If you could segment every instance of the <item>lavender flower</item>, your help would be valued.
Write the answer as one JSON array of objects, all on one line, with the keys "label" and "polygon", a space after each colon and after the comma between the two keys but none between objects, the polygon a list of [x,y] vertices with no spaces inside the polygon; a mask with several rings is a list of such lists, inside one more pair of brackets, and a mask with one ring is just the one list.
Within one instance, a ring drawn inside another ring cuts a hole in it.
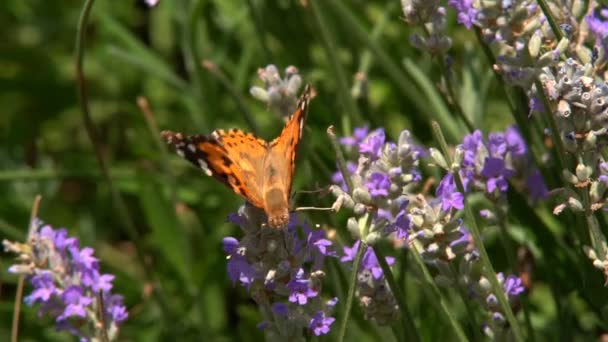
[{"label": "lavender flower", "polygon": [[[388,286],[375,254],[371,247],[367,247],[364,253],[357,275],[357,285],[355,294],[358,299],[366,319],[374,320],[381,325],[389,324],[397,318],[399,314],[399,309],[393,294]],[[361,242],[357,240],[352,247],[343,247],[344,255],[340,260],[349,263],[353,261]],[[396,258],[390,257],[386,257],[386,261],[389,266],[394,264]]]},{"label": "lavender flower", "polygon": [[[503,205],[505,201],[505,196],[509,186],[508,181],[516,177],[521,180],[522,189],[528,184],[528,191],[535,194],[530,196],[536,200],[546,195],[546,188],[538,170],[534,167],[526,145],[518,130],[512,126],[501,132],[490,133],[487,140],[483,139],[483,134],[478,130],[464,137],[462,144],[457,147],[457,168],[466,192],[480,192],[485,194],[487,198],[497,204]],[[448,173],[442,180],[437,190],[437,195],[442,201],[444,210],[452,206],[458,209],[462,209],[460,198],[452,174]]]},{"label": "lavender flower", "polygon": [[236,213],[230,216],[229,220],[241,227],[245,235],[240,241],[231,237],[224,238],[224,250],[228,255],[228,273],[233,285],[237,283],[247,289],[264,314],[265,320],[261,326],[268,335],[283,339],[301,338],[302,329],[307,329],[317,336],[329,332],[329,328],[334,321],[329,315],[338,299],[323,300],[321,293],[322,288],[321,284],[325,274],[322,269],[324,258],[335,256],[332,242],[325,237],[324,231],[311,229],[304,223],[299,221],[296,215],[292,214],[289,225],[283,230],[271,229],[262,227],[264,220],[263,212],[247,203]]},{"label": "lavender flower", "polygon": [[[128,314],[120,296],[111,294],[113,275],[100,273],[99,260],[93,256],[94,250],[88,247],[80,248],[78,239],[69,237],[65,229],[54,229],[48,225],[43,225],[38,219],[32,222],[32,233],[26,244],[4,240],[3,244],[6,251],[17,253],[20,263],[10,267],[8,272],[25,275],[34,289],[29,295],[24,298],[24,302],[30,306],[40,304],[40,314],[47,313],[54,316],[59,330],[66,330],[84,340],[98,339],[105,333],[111,341],[117,338],[118,332],[118,325],[128,318]],[[98,316],[103,303],[103,317]]]},{"label": "lavender flower", "polygon": [[406,22],[411,25],[417,25],[425,28],[424,35],[415,33],[410,36],[410,41],[413,46],[432,55],[437,55],[442,54],[449,50],[452,44],[452,40],[446,34],[446,12],[445,8],[439,5],[439,1],[409,0],[401,0],[402,7]]},{"label": "lavender flower", "polygon": [[264,84],[264,87],[255,86],[250,89],[251,94],[256,98],[268,104],[271,110],[281,116],[287,116],[294,112],[298,97],[298,91],[302,83],[302,77],[298,74],[298,70],[295,66],[290,66],[285,69],[285,77],[281,78],[278,70],[275,65],[270,64],[264,68],[258,69],[258,76]]}]

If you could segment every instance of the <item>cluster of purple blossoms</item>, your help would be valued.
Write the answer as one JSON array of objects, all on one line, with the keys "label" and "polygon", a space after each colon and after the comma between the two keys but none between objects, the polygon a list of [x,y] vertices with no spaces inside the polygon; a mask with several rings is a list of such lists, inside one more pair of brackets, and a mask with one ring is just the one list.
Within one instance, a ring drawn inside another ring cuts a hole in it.
[{"label": "cluster of purple blossoms", "polygon": [[[408,146],[402,156],[409,156],[400,173],[393,169],[384,167],[382,176],[378,176],[378,169],[370,166],[386,158],[386,152],[398,147],[385,142],[384,132],[380,130],[369,132],[368,127],[355,129],[354,135],[340,140],[350,152],[359,152],[359,164],[349,167],[350,177],[354,185],[352,197],[345,192],[344,178],[336,174],[332,179],[339,184],[332,188],[336,196],[353,209],[356,217],[349,218],[347,225],[357,238],[369,244],[394,232],[395,239],[418,252],[425,263],[437,270],[436,283],[449,287],[464,286],[484,308],[491,322],[486,324],[486,333],[495,335],[507,331],[503,315],[497,305],[489,305],[493,296],[482,273],[483,268],[479,260],[478,253],[460,216],[464,207],[464,196],[457,190],[452,174],[446,175],[438,187],[436,198],[414,193],[421,177],[416,167],[423,153],[409,142],[409,135],[402,133],[399,145]],[[460,159],[452,166],[464,178],[468,192],[479,191],[494,199],[503,198],[509,182],[516,175],[528,176],[527,148],[517,130],[511,127],[503,133],[492,133],[486,142],[479,131],[464,138],[463,144],[457,148]],[[386,284],[372,250],[367,249],[358,278],[357,295],[367,317],[385,323],[395,318],[398,308],[391,293]],[[505,283],[505,290],[514,306],[522,288],[520,278],[508,276],[506,282],[500,274],[499,280]],[[373,219],[366,236],[362,234],[360,215],[373,214]],[[352,248],[344,248],[346,256],[341,259],[347,262],[352,260],[354,252],[359,246],[359,240]],[[431,151],[431,156],[441,160],[436,163],[448,168],[444,158]],[[407,182],[390,176],[394,174],[407,174]],[[374,228],[379,223],[383,230]],[[543,195],[546,190],[541,182],[542,191]],[[387,259],[389,265],[395,260]]]},{"label": "cluster of purple blossoms", "polygon": [[[100,273],[99,260],[93,256],[94,249],[88,247],[80,248],[78,238],[69,237],[65,229],[55,229],[36,220],[32,224],[31,235],[26,244],[4,240],[3,244],[6,251],[18,254],[19,263],[10,267],[9,272],[26,276],[34,289],[24,300],[29,305],[40,304],[40,315],[47,313],[54,317],[58,330],[65,330],[85,341],[98,339],[105,335],[110,340],[116,339],[118,332],[118,325],[128,318],[128,314],[121,295],[111,294],[113,275]],[[99,316],[103,307],[103,317]]]},{"label": "cluster of purple blossoms", "polygon": [[306,223],[300,222],[295,214],[291,216],[289,225],[283,229],[270,229],[265,224],[265,217],[260,210],[246,204],[236,213],[230,216],[229,220],[240,226],[245,234],[240,241],[232,237],[225,237],[224,242],[224,249],[228,257],[227,267],[229,276],[233,284],[237,283],[246,288],[263,313],[265,319],[259,326],[263,328],[268,337],[275,337],[289,340],[301,337],[302,330],[306,329],[316,336],[327,334],[335,319],[329,315],[337,302],[337,298],[323,299],[321,293],[322,281],[326,274],[322,270],[325,257],[337,257],[332,248],[332,242],[326,238],[323,230],[311,229]]},{"label": "cluster of purple blossoms", "polygon": [[289,116],[295,109],[298,98],[298,91],[302,84],[302,78],[298,73],[298,69],[294,66],[288,66],[285,70],[285,78],[281,77],[276,65],[271,64],[263,68],[258,69],[258,76],[264,84],[264,87],[254,86],[250,89],[250,93],[259,100],[268,104],[269,108],[280,116]]}]

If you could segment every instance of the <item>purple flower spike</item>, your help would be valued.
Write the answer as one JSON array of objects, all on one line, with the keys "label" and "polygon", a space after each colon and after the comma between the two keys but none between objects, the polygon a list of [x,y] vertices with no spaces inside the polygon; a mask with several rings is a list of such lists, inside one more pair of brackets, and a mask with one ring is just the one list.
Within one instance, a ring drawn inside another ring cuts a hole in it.
[{"label": "purple flower spike", "polygon": [[[33,232],[27,244],[19,244],[8,241],[3,242],[6,249],[19,254],[19,259],[30,267],[11,266],[11,270],[19,270],[21,274],[25,275],[34,288],[31,294],[24,298],[24,302],[29,305],[40,304],[39,314],[47,313],[55,317],[57,329],[66,331],[85,340],[100,335],[99,329],[104,328],[97,323],[103,318],[108,333],[112,331],[115,337],[119,324],[128,318],[128,314],[121,296],[112,294],[114,275],[101,273],[99,260],[94,256],[94,250],[89,247],[80,248],[78,239],[68,236],[67,230],[63,229],[54,230],[51,226],[42,224],[39,220],[33,220]],[[96,304],[101,299],[104,309],[104,317],[100,317]]]}]

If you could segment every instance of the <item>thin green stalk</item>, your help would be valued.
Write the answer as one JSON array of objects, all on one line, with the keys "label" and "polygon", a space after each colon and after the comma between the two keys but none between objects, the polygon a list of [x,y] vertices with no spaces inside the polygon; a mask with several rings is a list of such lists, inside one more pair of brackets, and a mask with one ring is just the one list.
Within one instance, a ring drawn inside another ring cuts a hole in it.
[{"label": "thin green stalk", "polygon": [[413,319],[407,307],[407,303],[405,297],[402,292],[401,289],[396,282],[392,272],[381,250],[376,246],[372,246],[374,252],[381,268],[382,268],[383,274],[398,304],[401,314],[402,324],[406,331],[409,341],[420,341],[420,337],[419,335]]},{"label": "thin green stalk", "polygon": [[[456,98],[453,86],[452,79],[450,72],[446,67],[445,62],[445,54],[439,54],[434,56],[436,60],[445,81],[448,94],[446,96],[441,92],[441,96],[444,100],[446,104],[451,104],[458,117],[463,121],[469,133],[472,133],[475,129],[474,125],[464,112],[457,98]],[[421,25],[422,28],[428,39],[432,36],[430,31],[425,25]],[[417,19],[421,19],[420,17]]]},{"label": "thin green stalk", "polygon": [[551,28],[558,42],[563,38],[563,34],[552,14],[548,5],[546,1],[544,0],[539,0],[537,1]]},{"label": "thin green stalk", "polygon": [[[478,323],[475,316],[475,312],[470,302],[471,298],[468,294],[462,283],[457,278],[456,282],[455,287],[465,307],[466,313],[468,318],[467,321],[470,329],[473,333],[474,340],[483,340],[478,327]],[[453,275],[459,274],[455,270],[455,266],[451,264],[449,265],[450,273]]]},{"label": "thin green stalk", "polygon": [[[311,11],[318,30],[319,31],[321,40],[328,59],[331,65],[331,69],[334,74],[338,89],[338,93],[342,102],[346,109],[348,115],[357,122],[363,122],[363,119],[355,101],[352,97],[349,90],[348,81],[346,77],[346,73],[337,56],[338,47],[334,36],[329,27],[328,22],[325,18],[318,2],[320,0],[310,0]],[[350,131],[351,123],[347,116],[342,116],[342,131],[346,133]]]},{"label": "thin green stalk", "polygon": [[[512,252],[516,250],[512,245],[510,236],[508,235],[506,217],[499,207],[495,204],[494,206],[498,221],[500,233],[501,238],[503,246],[511,272],[515,272],[517,269],[517,264],[514,256]],[[528,332],[527,336],[528,340],[533,341],[535,340],[535,334],[531,323],[529,305],[527,300],[522,297],[521,302],[525,320],[526,328]]]},{"label": "thin green stalk", "polygon": [[347,187],[347,192],[351,195],[354,188],[350,175],[347,170],[346,163],[344,156],[341,149],[334,131],[334,127],[330,126],[327,130],[328,135],[331,143],[336,155],[338,167],[342,175],[344,180]]},{"label": "thin green stalk", "polygon": [[[364,252],[367,248],[366,242],[361,241],[358,248],[355,258],[353,262],[353,268],[351,271],[351,275],[349,280],[349,284],[347,296],[345,300],[345,308],[342,320],[340,326],[337,342],[343,342],[345,337],[351,310],[352,310],[352,305],[354,298],[357,281],[358,272]],[[365,224],[369,227],[371,220],[370,215],[368,215]]]},{"label": "thin green stalk", "polygon": [[[25,275],[19,275],[18,282],[15,296],[15,300],[13,310],[13,316],[11,330],[11,342],[18,342],[19,325],[21,304],[22,302],[23,291],[25,280]],[[38,216],[39,209],[42,196],[40,195],[36,195],[32,207],[30,214],[30,219],[28,223],[28,233],[26,239],[27,243],[31,238],[35,227],[33,223]]]},{"label": "thin green stalk", "polygon": [[606,250],[607,246],[606,239],[599,227],[598,221],[595,217],[593,212],[590,207],[590,201],[588,192],[587,188],[584,188],[579,191],[579,193],[582,197],[583,201],[583,205],[585,209],[585,219],[588,229],[590,237],[590,240],[594,250],[598,253],[599,260],[605,260],[607,252]]},{"label": "thin green stalk", "polygon": [[[468,196],[465,196],[465,215],[470,224],[469,229],[474,239],[475,245],[479,251],[480,255],[480,259],[482,263],[485,276],[491,284],[494,294],[498,299],[500,305],[509,323],[514,336],[515,340],[520,341],[524,340],[518,321],[517,321],[502,287],[498,280],[486,249],[483,243],[480,231],[477,225],[476,219],[472,212],[471,207],[466,203]],[[448,146],[446,141],[437,122],[432,122],[433,134],[441,149],[449,165],[452,165],[452,160]],[[458,189],[463,195],[466,194],[458,171],[452,173]]]},{"label": "thin green stalk", "polygon": [[[375,24],[370,35],[370,39],[377,41],[384,30],[387,24],[392,17],[389,15],[397,5],[397,2],[389,2],[386,7],[382,16]],[[362,53],[357,71],[357,74],[362,74],[366,75],[369,71],[372,64],[372,58],[373,56],[369,48]],[[355,82],[352,89],[357,89],[361,87],[361,83],[363,83],[364,78],[355,78]]]},{"label": "thin green stalk", "polygon": [[[426,281],[425,288],[429,287],[433,296],[429,296],[429,300],[440,309],[441,312],[445,315],[453,330],[457,339],[462,342],[469,341],[462,327],[456,318],[452,314],[446,301],[445,297],[436,284],[428,268],[424,263],[416,247],[415,246],[410,249],[416,263],[421,270],[425,281]],[[467,310],[471,310],[469,316],[472,316],[472,311],[468,306],[468,304],[465,300],[465,305],[467,305]]]},{"label": "thin green stalk", "polygon": [[168,179],[169,186],[171,190],[172,203],[177,205],[176,188],[176,180],[169,163],[169,156],[167,152],[166,144],[162,140],[159,128],[146,98],[142,96],[137,98],[137,104],[142,113],[149,130],[151,137],[155,141],[160,153],[162,161],[162,167],[164,172]]},{"label": "thin green stalk", "polygon": [[[346,2],[339,0],[328,0],[323,3],[332,8],[336,14],[336,18],[342,20],[356,38],[372,52],[378,62],[378,66],[382,68],[387,76],[393,80],[403,95],[405,95],[416,107],[419,112],[434,115],[433,111],[428,112],[428,99],[424,97],[416,87],[412,87],[413,81],[410,75],[406,75],[403,70],[381,47],[366,31],[347,7]],[[459,136],[459,130],[454,120],[450,120],[439,117],[434,118],[439,121],[446,130],[450,141],[458,141]]]},{"label": "thin green stalk", "polygon": [[[438,64],[446,82],[446,86],[449,98],[451,99],[451,103],[453,108],[458,116],[463,122],[467,128],[468,132],[471,133],[476,129],[472,122],[469,118],[464,112],[455,94],[453,85],[452,78],[449,71],[446,67],[443,60],[442,62],[438,55],[437,59],[439,59]],[[447,98],[445,103],[450,103]]]},{"label": "thin green stalk", "polygon": [[549,125],[551,132],[552,140],[555,147],[559,165],[559,170],[567,170],[566,154],[562,139],[553,115],[552,111],[552,106],[545,93],[544,88],[540,81],[541,80],[535,80],[535,85],[537,89],[537,94],[539,94],[543,103],[544,109],[545,117]]},{"label": "thin green stalk", "polygon": [[[499,88],[502,92],[505,100],[515,121],[525,140],[529,146],[535,146],[544,149],[540,141],[537,137],[542,136],[542,131],[535,132],[533,135],[530,129],[531,125],[527,124],[529,120],[514,102],[513,96],[500,73],[493,68],[491,68],[495,77],[499,84]],[[484,42],[479,28],[475,26],[475,32],[479,45],[481,46],[489,65],[492,66],[496,64],[496,60],[489,46]],[[541,166],[540,159],[535,151],[537,150],[531,150],[536,165]],[[543,173],[543,178],[548,179],[546,169],[540,168]]]},{"label": "thin green stalk", "polygon": [[242,114],[247,124],[252,132],[257,135],[259,134],[259,128],[253,114],[249,109],[249,107],[241,94],[234,85],[229,79],[216,64],[209,60],[205,60],[201,63],[203,68],[204,68],[222,84],[234,99]]},{"label": "thin green stalk", "polygon": [[510,269],[513,273],[516,269],[516,263],[515,258],[512,252],[515,251],[510,238],[507,231],[506,218],[504,214],[501,210],[495,202],[494,206],[494,210],[497,216],[497,220],[498,222],[501,240]]},{"label": "thin green stalk", "polygon": [[[151,269],[145,261],[142,240],[139,236],[131,219],[124,201],[120,194],[113,185],[113,181],[109,169],[108,163],[102,151],[95,125],[90,115],[89,106],[84,70],[85,29],[95,0],[86,0],[81,13],[77,29],[75,48],[75,62],[76,84],[81,111],[86,131],[88,136],[92,143],[96,157],[105,180],[112,195],[113,202],[118,215],[130,239],[136,246],[136,251],[140,265],[144,271],[148,282],[152,283],[156,283]],[[157,288],[153,292],[155,298],[162,310],[163,314],[169,314],[169,307]]]}]

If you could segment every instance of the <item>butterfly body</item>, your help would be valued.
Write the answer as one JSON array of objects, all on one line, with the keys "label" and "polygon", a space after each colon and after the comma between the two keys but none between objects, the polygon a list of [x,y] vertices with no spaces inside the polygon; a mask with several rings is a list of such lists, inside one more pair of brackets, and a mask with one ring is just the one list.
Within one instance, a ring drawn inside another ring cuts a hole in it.
[{"label": "butterfly body", "polygon": [[178,154],[203,170],[204,173],[217,179],[255,206],[263,210],[268,218],[268,224],[274,228],[280,228],[286,226],[289,221],[289,198],[295,166],[295,161],[297,146],[301,139],[309,102],[312,96],[311,87],[307,86],[298,102],[296,110],[289,119],[278,138],[269,142],[237,129],[226,130],[217,130],[208,136],[199,135],[187,136],[169,131],[165,131],[161,133],[168,143],[173,146]]}]

